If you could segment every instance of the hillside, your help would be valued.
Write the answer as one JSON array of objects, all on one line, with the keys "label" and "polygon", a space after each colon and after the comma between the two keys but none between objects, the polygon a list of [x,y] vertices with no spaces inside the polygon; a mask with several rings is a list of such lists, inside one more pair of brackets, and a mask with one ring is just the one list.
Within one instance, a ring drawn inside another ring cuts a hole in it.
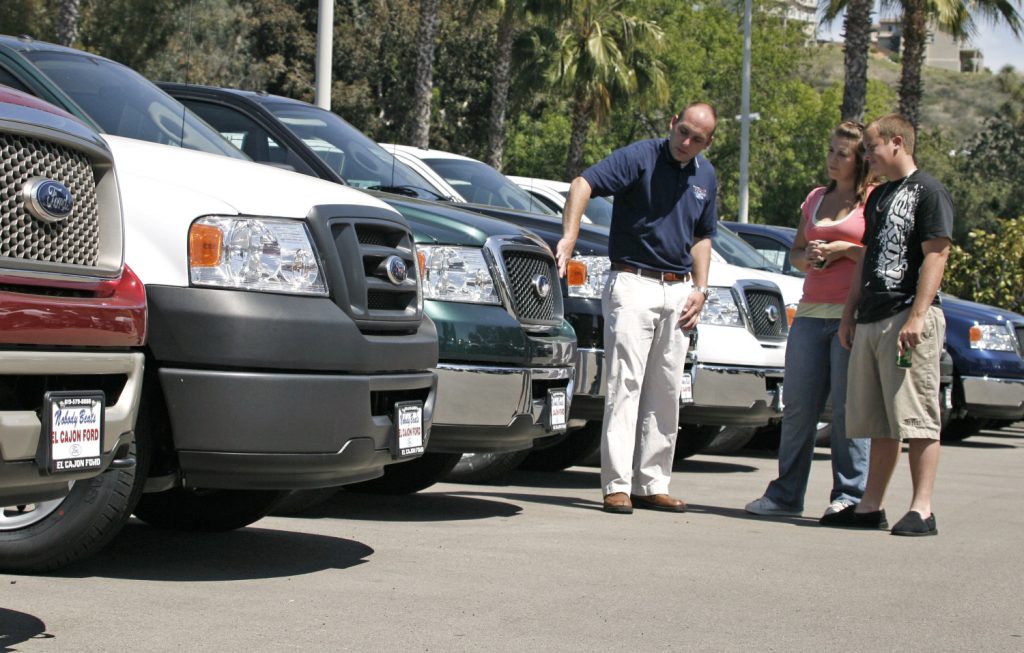
[{"label": "hillside", "polygon": [[[998,89],[996,75],[988,71],[977,73],[961,73],[925,67],[924,72],[924,95],[921,116],[921,127],[926,130],[936,128],[962,136],[970,135],[978,130],[985,118],[991,115],[1008,97]],[[841,44],[827,43],[815,46],[816,51],[808,63],[804,79],[819,89],[843,80],[843,53]],[[869,61],[869,79],[878,80],[888,85],[898,94],[900,66],[881,53],[872,51]]]}]

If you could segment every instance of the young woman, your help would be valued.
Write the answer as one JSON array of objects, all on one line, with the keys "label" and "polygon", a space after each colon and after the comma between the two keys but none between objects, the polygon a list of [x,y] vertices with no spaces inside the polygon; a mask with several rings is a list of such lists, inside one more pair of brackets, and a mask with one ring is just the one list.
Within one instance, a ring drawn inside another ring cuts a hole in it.
[{"label": "young woman", "polygon": [[797,516],[802,514],[812,459],[817,422],[831,390],[832,404],[831,450],[833,483],[827,515],[859,502],[864,491],[869,449],[869,439],[847,440],[845,430],[845,408],[849,352],[839,342],[838,331],[855,264],[862,254],[865,225],[863,209],[871,186],[862,146],[863,126],[845,121],[833,131],[826,160],[829,184],[812,190],[802,205],[802,220],[789,256],[793,265],[807,273],[802,296],[788,339],[785,367],[785,401],[779,451],[779,477],[770,483],[763,496],[746,505],[745,510],[751,514]]}]

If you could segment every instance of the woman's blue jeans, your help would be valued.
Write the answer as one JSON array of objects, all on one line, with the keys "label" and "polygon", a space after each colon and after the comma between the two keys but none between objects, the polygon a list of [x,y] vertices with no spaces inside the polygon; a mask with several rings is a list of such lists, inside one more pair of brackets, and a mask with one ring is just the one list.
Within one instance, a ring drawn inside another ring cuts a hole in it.
[{"label": "woman's blue jeans", "polygon": [[818,420],[832,390],[832,404],[831,455],[833,482],[830,500],[845,499],[858,504],[863,494],[866,481],[870,439],[847,439],[845,426],[847,375],[850,352],[841,346],[838,336],[839,319],[799,318],[794,319],[788,338],[785,364],[784,407],[779,450],[779,477],[770,483],[765,494],[777,504],[793,510],[802,510],[812,462]]}]

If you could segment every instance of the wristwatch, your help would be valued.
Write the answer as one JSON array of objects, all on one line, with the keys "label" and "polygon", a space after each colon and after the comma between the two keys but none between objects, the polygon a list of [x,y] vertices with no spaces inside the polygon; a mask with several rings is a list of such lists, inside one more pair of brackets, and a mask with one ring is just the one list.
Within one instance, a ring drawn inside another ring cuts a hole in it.
[{"label": "wristwatch", "polygon": [[693,290],[699,292],[704,296],[705,300],[709,299],[711,293],[711,289],[709,287],[693,286]]}]

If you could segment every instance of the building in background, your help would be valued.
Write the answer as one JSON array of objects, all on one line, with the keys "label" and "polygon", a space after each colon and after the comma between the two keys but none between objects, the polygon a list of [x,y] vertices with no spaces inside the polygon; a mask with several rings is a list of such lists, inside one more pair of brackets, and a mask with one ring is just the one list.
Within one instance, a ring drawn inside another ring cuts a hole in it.
[{"label": "building in background", "polygon": [[[967,40],[960,40],[938,28],[934,21],[929,21],[929,37],[925,49],[925,66],[960,72],[980,72],[983,68],[983,54]],[[901,29],[900,16],[881,18],[872,35],[872,39],[878,49],[886,53],[897,54],[901,48]]]}]

